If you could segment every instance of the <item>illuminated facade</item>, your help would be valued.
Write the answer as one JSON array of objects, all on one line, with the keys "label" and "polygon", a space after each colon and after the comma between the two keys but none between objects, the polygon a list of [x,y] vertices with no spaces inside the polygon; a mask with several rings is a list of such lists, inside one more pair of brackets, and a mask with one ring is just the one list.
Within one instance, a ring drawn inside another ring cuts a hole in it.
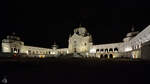
[{"label": "illuminated facade", "polygon": [[93,44],[92,41],[92,37],[91,36],[84,27],[78,27],[80,28],[76,28],[74,31],[74,34],[73,35],[69,37],[69,48],[68,46],[69,53],[75,53],[73,52],[82,53],[89,52],[89,51]]},{"label": "illuminated facade", "polygon": [[74,31],[73,35],[70,35],[68,42],[69,42],[68,47],[69,48],[57,48],[57,46],[56,44],[52,45],[52,48],[45,48],[29,46],[24,45],[24,42],[20,40],[20,38],[14,35],[8,36],[7,37],[7,38],[2,40],[2,52],[5,53],[10,53],[14,54],[14,53],[18,54],[22,54],[22,56],[35,57],[41,57],[41,58],[45,57],[49,57],[54,56],[56,57],[60,55],[71,54],[75,53],[80,54],[80,55],[89,57],[90,56],[102,58],[109,58],[124,57],[137,58],[141,58],[141,48],[143,43],[150,41],[150,26],[146,27],[143,31],[139,32],[135,32],[132,28],[132,31],[128,33],[124,39],[123,38],[123,42],[116,43],[102,44],[98,45],[94,45],[92,41],[92,35],[89,34],[85,27],[81,27],[81,25],[79,28],[75,28]]}]

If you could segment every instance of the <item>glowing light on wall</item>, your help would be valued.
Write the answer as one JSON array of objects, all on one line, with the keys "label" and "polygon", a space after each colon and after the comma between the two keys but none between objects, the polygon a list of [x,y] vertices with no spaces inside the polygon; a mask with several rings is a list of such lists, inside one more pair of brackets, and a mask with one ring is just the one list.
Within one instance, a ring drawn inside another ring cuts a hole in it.
[{"label": "glowing light on wall", "polygon": [[8,47],[4,47],[3,50],[5,52],[10,52],[10,49]]},{"label": "glowing light on wall", "polygon": [[67,51],[67,55],[69,53],[68,49]]},{"label": "glowing light on wall", "polygon": [[45,58],[45,55],[39,55],[39,58]]},{"label": "glowing light on wall", "polygon": [[14,53],[17,53],[17,51],[14,51]]},{"label": "glowing light on wall", "polygon": [[51,52],[51,54],[56,54],[56,52]]},{"label": "glowing light on wall", "polygon": [[127,51],[131,51],[133,49],[130,47],[126,47],[128,48],[125,48],[126,53]]},{"label": "glowing light on wall", "polygon": [[90,49],[90,53],[96,53],[96,49],[92,48],[94,49]]},{"label": "glowing light on wall", "polygon": [[28,54],[28,51],[26,51],[26,54]]},{"label": "glowing light on wall", "polygon": [[86,53],[87,57],[89,54],[90,53]]}]

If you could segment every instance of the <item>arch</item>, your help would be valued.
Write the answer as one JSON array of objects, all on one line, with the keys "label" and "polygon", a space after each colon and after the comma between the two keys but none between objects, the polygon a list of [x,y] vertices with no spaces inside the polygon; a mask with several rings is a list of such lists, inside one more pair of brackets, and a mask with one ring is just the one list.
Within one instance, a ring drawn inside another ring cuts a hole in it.
[{"label": "arch", "polygon": [[38,54],[38,51],[36,51],[36,54]]},{"label": "arch", "polygon": [[110,53],[109,58],[113,58],[113,54],[111,54]]},{"label": "arch", "polygon": [[84,43],[85,47],[87,44],[88,43]]},{"label": "arch", "polygon": [[104,57],[102,53],[100,56],[100,58],[103,58]]},{"label": "arch", "polygon": [[108,52],[108,49],[106,47],[105,52]]},{"label": "arch", "polygon": [[113,52],[113,49],[111,48],[110,47],[109,52]]},{"label": "arch", "polygon": [[76,34],[79,34],[79,31],[76,31]]},{"label": "arch", "polygon": [[11,52],[12,54],[14,49],[12,48],[11,48]]},{"label": "arch", "polygon": [[118,48],[114,48],[114,51],[117,52],[118,52]]},{"label": "arch", "polygon": [[138,43],[136,46],[136,49],[140,48],[139,47]]},{"label": "arch", "polygon": [[20,49],[18,49],[18,53],[20,53]]},{"label": "arch", "polygon": [[17,51],[19,50],[16,48],[14,48],[13,52],[15,53],[19,53]]},{"label": "arch", "polygon": [[106,54],[105,53],[104,58],[108,58],[108,55]]},{"label": "arch", "polygon": [[35,54],[35,51],[33,51],[32,54]]},{"label": "arch", "polygon": [[31,54],[31,50],[28,50],[28,54],[30,55]]},{"label": "arch", "polygon": [[99,52],[99,49],[96,49],[96,52]]},{"label": "arch", "polygon": [[99,50],[102,52],[105,50],[103,49]]}]

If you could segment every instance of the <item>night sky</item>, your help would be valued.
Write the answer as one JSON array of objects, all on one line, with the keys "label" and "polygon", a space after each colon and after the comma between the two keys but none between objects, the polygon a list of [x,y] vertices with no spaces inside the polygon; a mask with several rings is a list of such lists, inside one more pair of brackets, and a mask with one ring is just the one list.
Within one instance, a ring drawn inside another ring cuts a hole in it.
[{"label": "night sky", "polygon": [[150,14],[149,12],[150,10],[148,6],[149,2],[143,2],[135,0],[120,0],[122,1],[116,0],[111,0],[109,1],[107,0],[99,2],[86,2],[77,1],[65,2],[59,1],[53,2],[49,0],[50,1],[42,1],[44,0],[38,1],[39,0],[33,1],[20,0],[14,1],[15,0],[6,1],[8,0],[3,0],[0,4],[0,9],[1,7],[0,14],[0,38],[1,40],[7,36],[5,35],[12,34],[12,32],[16,32],[16,35],[20,36],[21,38],[25,43],[25,45],[29,45],[49,48],[55,42],[59,45],[60,49],[62,47],[68,47],[68,42],[69,34],[73,34],[73,29],[77,27],[81,24],[88,30],[90,34],[92,34],[94,44],[101,44],[108,43],[121,42],[124,37],[125,37],[126,33],[131,31],[131,28],[133,24],[135,28],[135,30],[140,31],[144,29],[149,23],[150,25]]}]

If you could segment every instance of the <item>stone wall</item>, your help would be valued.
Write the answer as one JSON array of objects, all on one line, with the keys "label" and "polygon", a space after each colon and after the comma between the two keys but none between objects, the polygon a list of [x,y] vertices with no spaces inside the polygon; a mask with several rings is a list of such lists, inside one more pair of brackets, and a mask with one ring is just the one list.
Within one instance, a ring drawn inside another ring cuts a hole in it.
[{"label": "stone wall", "polygon": [[148,42],[147,42],[142,45],[141,52],[141,58],[145,60],[150,60],[150,41]]}]

